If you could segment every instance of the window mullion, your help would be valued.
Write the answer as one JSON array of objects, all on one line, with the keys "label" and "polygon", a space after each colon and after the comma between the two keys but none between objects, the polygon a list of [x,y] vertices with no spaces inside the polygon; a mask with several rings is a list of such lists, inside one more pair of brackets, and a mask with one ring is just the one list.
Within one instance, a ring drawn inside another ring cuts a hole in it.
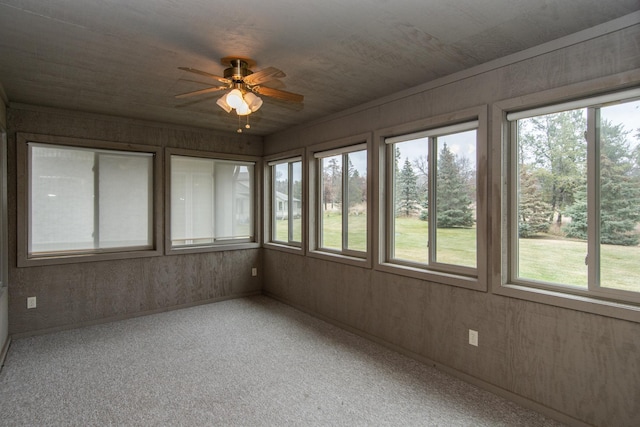
[{"label": "window mullion", "polygon": [[288,217],[287,221],[288,233],[288,242],[291,243],[293,242],[293,180],[293,162],[288,162],[288,179],[287,183],[288,187],[287,204],[287,213]]},{"label": "window mullion", "polygon": [[395,229],[396,225],[394,220],[396,215],[395,206],[395,201],[397,197],[397,190],[395,186],[395,183],[397,171],[395,169],[395,155],[396,149],[394,144],[386,144],[386,171],[387,169],[385,188],[390,189],[385,192],[386,198],[385,202],[386,222],[386,234],[385,257],[384,261],[388,262],[396,257],[395,252]]},{"label": "window mullion", "polygon": [[93,237],[93,241],[94,249],[100,248],[100,211],[99,213],[100,205],[100,187],[99,183],[100,177],[100,155],[97,151],[94,154],[93,179],[94,192],[93,203],[93,222],[94,226]]},{"label": "window mullion", "polygon": [[586,261],[588,266],[588,286],[589,290],[597,290],[600,286],[600,174],[600,143],[599,132],[600,112],[599,108],[587,108],[587,130],[585,135],[587,142],[587,239],[588,253],[586,257]]},{"label": "window mullion", "polygon": [[436,249],[437,205],[436,198],[437,200],[437,168],[436,170],[437,148],[436,143],[437,139],[434,137],[428,137],[428,173],[429,177],[427,198],[428,202],[428,235],[427,239],[428,257],[428,264],[433,264],[436,260]]},{"label": "window mullion", "polygon": [[509,160],[508,176],[507,178],[510,204],[509,203],[508,222],[508,237],[509,241],[508,248],[509,254],[508,258],[509,262],[508,269],[509,281],[516,280],[519,276],[519,228],[518,228],[520,181],[519,177],[520,171],[520,164],[522,160],[519,155],[519,149],[520,145],[518,127],[518,121],[510,122],[508,131],[510,136],[509,140],[510,142],[507,155]]},{"label": "window mullion", "polygon": [[270,181],[270,189],[269,193],[271,196],[270,203],[271,207],[270,209],[271,213],[270,218],[271,223],[270,230],[270,235],[269,240],[273,241],[277,240],[276,232],[277,228],[276,221],[277,221],[278,203],[277,197],[276,174],[277,174],[276,165],[269,165]]},{"label": "window mullion", "polygon": [[349,248],[348,235],[348,207],[349,203],[348,196],[348,172],[349,157],[348,153],[343,153],[342,158],[341,172],[342,178],[342,204],[341,208],[342,214],[342,250],[344,251]]}]

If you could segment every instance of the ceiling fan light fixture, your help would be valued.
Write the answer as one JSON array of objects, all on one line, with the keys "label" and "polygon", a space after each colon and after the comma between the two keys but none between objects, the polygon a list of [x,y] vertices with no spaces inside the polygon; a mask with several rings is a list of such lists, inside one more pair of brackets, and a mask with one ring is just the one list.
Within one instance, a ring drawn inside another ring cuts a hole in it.
[{"label": "ceiling fan light fixture", "polygon": [[216,101],[216,104],[222,108],[225,112],[230,113],[232,109],[232,107],[227,103],[226,98],[228,94],[225,94]]},{"label": "ceiling fan light fixture", "polygon": [[262,105],[263,103],[262,99],[251,92],[249,92],[244,95],[244,100],[247,104],[251,111],[254,112],[258,110]]},{"label": "ceiling fan light fixture", "polygon": [[238,116],[244,116],[250,114],[251,114],[252,111],[247,103],[243,100],[240,106],[236,108],[236,112]]},{"label": "ceiling fan light fixture", "polygon": [[233,90],[229,92],[226,98],[226,101],[228,105],[237,110],[242,104],[244,101],[243,102],[242,92],[238,89],[233,89]]}]

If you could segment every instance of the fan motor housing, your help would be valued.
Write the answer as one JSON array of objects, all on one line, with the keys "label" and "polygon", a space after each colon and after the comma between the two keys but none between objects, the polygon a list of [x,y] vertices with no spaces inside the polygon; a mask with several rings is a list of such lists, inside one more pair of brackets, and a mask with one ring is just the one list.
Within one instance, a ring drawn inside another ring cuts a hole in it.
[{"label": "fan motor housing", "polygon": [[231,80],[235,83],[242,82],[245,77],[253,73],[248,67],[250,66],[249,61],[244,59],[238,58],[224,58],[221,62],[225,65],[230,65],[230,67],[224,70],[224,77]]}]

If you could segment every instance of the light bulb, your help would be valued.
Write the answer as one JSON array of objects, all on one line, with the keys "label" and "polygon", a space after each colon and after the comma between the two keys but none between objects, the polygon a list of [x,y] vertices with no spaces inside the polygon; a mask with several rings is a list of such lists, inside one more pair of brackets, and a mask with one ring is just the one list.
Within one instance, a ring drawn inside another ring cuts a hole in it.
[{"label": "light bulb", "polygon": [[243,102],[242,94],[240,90],[236,89],[234,89],[227,95],[226,100],[227,104],[233,108],[238,109],[241,105]]},{"label": "light bulb", "polygon": [[247,104],[252,112],[256,111],[260,108],[263,103],[262,99],[251,92],[249,92],[244,95],[244,99]]},{"label": "light bulb", "polygon": [[236,112],[238,116],[244,116],[250,114],[251,114],[251,110],[247,104],[246,102],[242,101],[242,103],[237,107],[236,108]]},{"label": "light bulb", "polygon": [[230,113],[232,109],[232,107],[228,104],[226,100],[227,94],[226,94],[220,98],[216,101],[217,106],[218,105],[224,110],[228,113]]}]

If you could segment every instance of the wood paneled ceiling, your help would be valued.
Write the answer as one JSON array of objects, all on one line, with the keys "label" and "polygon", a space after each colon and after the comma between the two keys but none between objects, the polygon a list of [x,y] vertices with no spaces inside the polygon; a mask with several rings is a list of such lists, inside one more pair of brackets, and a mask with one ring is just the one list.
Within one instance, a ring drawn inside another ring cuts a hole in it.
[{"label": "wood paneled ceiling", "polygon": [[320,0],[247,0],[240,2],[201,0],[0,0],[0,78],[9,102],[78,110],[235,132],[237,116],[223,112],[215,103],[220,93],[179,100],[173,95],[207,87],[209,79],[179,70],[180,66],[198,68],[221,76],[225,67],[219,62],[222,57],[234,55],[253,58],[257,63],[254,71],[271,65],[286,72],[281,89],[305,95],[304,108],[266,99],[262,108],[251,116],[252,134],[265,135],[332,114],[488,61],[514,53],[640,10],[639,0]]}]

